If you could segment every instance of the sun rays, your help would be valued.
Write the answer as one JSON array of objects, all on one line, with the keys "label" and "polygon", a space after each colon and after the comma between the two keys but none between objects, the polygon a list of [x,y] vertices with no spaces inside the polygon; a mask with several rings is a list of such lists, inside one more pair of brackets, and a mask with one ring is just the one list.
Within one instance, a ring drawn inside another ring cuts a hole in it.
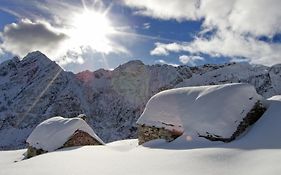
[{"label": "sun rays", "polygon": [[111,41],[107,38],[110,34],[114,33],[114,28],[112,27],[110,22],[105,13],[92,10],[84,9],[84,11],[80,14],[76,14],[73,19],[72,22],[72,27],[69,32],[69,35],[73,43],[80,46],[89,47],[97,52],[108,53],[112,50],[111,45]]},{"label": "sun rays", "polygon": [[53,83],[61,73],[64,70],[62,69],[58,69],[56,73],[53,77],[47,84],[47,85],[43,90],[37,97],[32,104],[27,110],[27,111],[23,113],[19,119],[19,120],[16,121],[16,126],[19,126],[23,120],[27,117],[37,104],[40,100],[43,95],[45,95],[45,94]]}]

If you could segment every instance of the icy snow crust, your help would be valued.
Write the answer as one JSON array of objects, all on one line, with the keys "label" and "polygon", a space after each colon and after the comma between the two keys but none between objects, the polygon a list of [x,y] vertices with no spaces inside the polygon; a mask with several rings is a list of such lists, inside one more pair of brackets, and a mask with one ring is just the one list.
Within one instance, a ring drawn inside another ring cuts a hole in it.
[{"label": "icy snow crust", "polygon": [[65,118],[58,116],[59,117],[54,117],[46,120],[38,125],[33,131],[30,135],[27,140],[27,142],[31,146],[38,149],[42,149],[46,151],[53,151],[63,146],[63,145],[73,134],[76,130],[80,130],[86,132],[101,143],[103,143],[103,142],[95,133],[92,129],[85,121],[80,118]]},{"label": "icy snow crust", "polygon": [[195,140],[199,134],[205,134],[207,132],[221,136],[226,138],[230,137],[237,127],[240,122],[251,109],[258,100],[261,100],[261,96],[257,94],[255,89],[252,85],[236,83],[237,84],[231,84],[208,86],[178,88],[161,92],[152,97],[147,104],[143,113],[137,122],[139,124],[144,124],[151,126],[164,127],[168,129],[174,129],[184,131],[185,136],[188,136],[190,140]]}]

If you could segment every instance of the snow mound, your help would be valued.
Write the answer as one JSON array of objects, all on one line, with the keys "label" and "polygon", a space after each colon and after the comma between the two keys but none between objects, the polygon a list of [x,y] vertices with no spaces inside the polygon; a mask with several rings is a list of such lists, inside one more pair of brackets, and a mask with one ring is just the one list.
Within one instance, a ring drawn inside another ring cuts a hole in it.
[{"label": "snow mound", "polygon": [[216,85],[210,86],[188,87],[174,89],[161,92],[152,97],[147,104],[145,109],[137,123],[141,125],[144,124],[150,126],[163,127],[172,130],[177,130],[183,132],[187,140],[193,140],[199,139],[197,134],[204,135],[208,133],[217,135],[228,139],[234,132],[241,121],[253,107],[256,102],[262,98],[251,85],[239,83],[234,84]]},{"label": "snow mound", "polygon": [[98,141],[104,144],[102,140],[98,137],[92,129],[85,121],[80,118],[65,118],[58,116],[46,120],[39,124],[33,131],[30,135],[27,140],[27,142],[31,146],[37,149],[42,149],[49,152],[57,149],[63,146],[63,145],[73,134],[76,130],[80,130],[86,132]]}]

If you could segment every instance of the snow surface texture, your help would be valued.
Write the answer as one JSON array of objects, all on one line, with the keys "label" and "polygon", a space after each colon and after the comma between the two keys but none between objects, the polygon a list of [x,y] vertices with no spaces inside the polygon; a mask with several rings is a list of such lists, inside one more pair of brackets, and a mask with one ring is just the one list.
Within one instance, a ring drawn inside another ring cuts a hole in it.
[{"label": "snow surface texture", "polygon": [[111,175],[113,174],[118,175],[144,175],[155,175],[159,174],[164,175],[181,175],[185,174],[200,175],[204,174],[225,175],[274,175],[281,174],[281,168],[280,164],[281,158],[281,115],[281,96],[277,96],[268,100],[268,109],[258,121],[253,126],[245,136],[230,143],[222,143],[199,148],[195,146],[191,148],[189,141],[181,142],[177,139],[170,143],[158,141],[152,141],[146,146],[138,146],[138,140],[124,140],[111,143],[104,146],[89,146],[69,148],[41,155],[27,160],[21,161],[23,154],[26,150],[8,151],[0,151],[0,175],[34,175],[38,174],[45,175],[79,174],[88,175],[94,174]]},{"label": "snow surface texture", "polygon": [[143,111],[146,103],[153,95],[161,91],[177,87],[220,84],[240,82],[248,83],[254,86],[259,94],[267,98],[277,94],[281,94],[281,65],[276,65],[272,67],[258,66],[243,63],[215,65],[207,65],[196,67],[183,66],[175,67],[168,65],[145,65],[140,61],[131,61],[118,67],[112,71],[101,69],[93,72],[86,71],[75,74],[65,71],[43,54],[37,51],[29,54],[21,60],[16,57],[0,64],[0,149],[12,149],[25,147],[25,141],[34,128],[43,121],[53,116],[74,117],[82,113],[86,114],[89,120],[89,124],[102,139],[106,142],[122,139],[132,138],[136,138],[136,127],[135,123]]},{"label": "snow surface texture", "polygon": [[101,143],[103,143],[103,142],[95,133],[92,129],[85,121],[80,118],[70,118],[72,119],[60,117],[58,116],[59,117],[55,117],[48,119],[37,126],[30,135],[27,140],[27,142],[31,146],[38,149],[42,149],[49,152],[57,149],[62,147],[65,142],[73,135],[76,130],[80,130],[86,132]]},{"label": "snow surface texture", "polygon": [[203,135],[207,133],[218,135],[224,138],[230,138],[242,120],[253,107],[256,102],[262,99],[262,97],[256,93],[256,90],[252,85],[236,83],[238,84],[231,84],[207,86],[191,87],[180,88],[163,91],[153,96],[149,101],[143,113],[137,122],[140,125],[144,124],[148,126],[155,126],[161,128],[163,127],[171,130],[174,129],[180,131],[184,131],[185,137],[189,137],[189,139],[194,141],[198,138],[198,134]]}]

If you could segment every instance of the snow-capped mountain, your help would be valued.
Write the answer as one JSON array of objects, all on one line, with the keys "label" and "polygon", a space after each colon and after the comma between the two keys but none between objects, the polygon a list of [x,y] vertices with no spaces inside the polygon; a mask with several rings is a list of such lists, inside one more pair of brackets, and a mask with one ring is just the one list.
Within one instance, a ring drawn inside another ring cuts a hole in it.
[{"label": "snow-capped mountain", "polygon": [[281,93],[281,65],[277,65],[270,67],[256,65],[252,65],[245,63],[232,63],[220,65],[206,65],[198,67],[181,66],[175,67],[168,65],[145,65],[140,61],[131,61],[118,67],[112,71],[101,69],[94,72],[86,71],[75,74],[65,71],[54,62],[38,51],[29,54],[21,60],[16,57],[0,64],[0,149],[7,149],[25,147],[25,140],[37,124],[48,118],[58,115],[66,117],[74,117],[81,113],[85,113],[88,117],[89,123],[97,134],[100,137],[106,142],[115,140],[135,137],[136,133],[135,123],[144,109],[146,103],[151,96],[163,90],[178,87],[215,84],[220,84],[236,82],[242,82],[251,84],[255,86],[258,93],[266,98]]}]

